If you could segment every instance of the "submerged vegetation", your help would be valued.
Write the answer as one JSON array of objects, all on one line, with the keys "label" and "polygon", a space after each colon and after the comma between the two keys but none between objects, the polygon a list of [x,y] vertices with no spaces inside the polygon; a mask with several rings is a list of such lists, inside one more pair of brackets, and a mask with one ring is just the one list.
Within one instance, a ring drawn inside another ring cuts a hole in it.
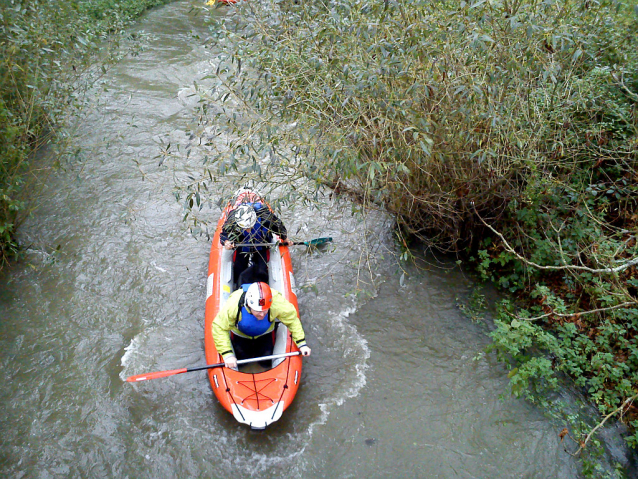
[{"label": "submerged vegetation", "polygon": [[151,6],[166,2],[166,0],[80,0],[73,1],[43,0],[3,0],[0,4],[0,270],[9,259],[18,255],[19,248],[15,238],[16,229],[27,213],[24,198],[25,189],[31,189],[34,183],[30,161],[39,148],[47,144],[63,121],[64,112],[74,101],[80,87],[77,80],[99,53],[104,62],[115,45],[113,33],[120,32],[129,20],[139,15]]},{"label": "submerged vegetation", "polygon": [[[461,255],[476,265],[480,274],[508,292],[510,299],[502,304],[492,347],[509,365],[513,393],[528,396],[556,386],[559,375],[569,375],[604,416],[616,417],[629,426],[628,443],[638,445],[638,251],[638,10],[633,2],[581,0],[368,1],[336,0],[238,4],[236,14],[215,32],[225,40],[226,56],[215,71],[220,84],[208,99],[232,104],[232,113],[204,105],[198,130],[203,146],[219,133],[229,135],[228,150],[207,151],[204,175],[188,186],[186,206],[201,205],[206,190],[218,175],[237,174],[239,183],[249,177],[278,178],[284,173],[311,178],[370,207],[384,208],[396,217],[399,240],[406,247],[416,238],[428,247]],[[589,438],[575,438],[584,447]]]}]

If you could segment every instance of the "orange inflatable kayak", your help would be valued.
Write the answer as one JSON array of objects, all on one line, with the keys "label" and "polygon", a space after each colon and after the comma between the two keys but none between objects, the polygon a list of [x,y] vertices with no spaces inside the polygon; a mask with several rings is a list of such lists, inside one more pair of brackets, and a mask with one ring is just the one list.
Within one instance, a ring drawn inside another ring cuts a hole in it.
[{"label": "orange inflatable kayak", "polygon": [[[289,331],[284,324],[279,323],[276,329],[276,336],[273,353],[272,368],[266,369],[254,363],[239,366],[238,371],[222,367],[208,370],[209,379],[215,395],[223,407],[233,415],[238,422],[249,425],[252,429],[263,429],[280,418],[282,414],[292,402],[298,390],[302,367],[302,360],[300,355],[288,355],[299,351]],[[229,212],[243,202],[259,202],[266,204],[264,200],[251,190],[241,189],[225,209],[219,221],[212,243],[209,262],[205,314],[205,350],[207,365],[224,361],[215,347],[212,335],[212,323],[218,312],[235,288],[233,274],[233,263],[234,250],[225,250],[220,243],[220,232]],[[278,245],[276,241],[269,249],[268,273],[270,287],[278,291],[295,306],[299,315],[294,277],[288,246]]]}]

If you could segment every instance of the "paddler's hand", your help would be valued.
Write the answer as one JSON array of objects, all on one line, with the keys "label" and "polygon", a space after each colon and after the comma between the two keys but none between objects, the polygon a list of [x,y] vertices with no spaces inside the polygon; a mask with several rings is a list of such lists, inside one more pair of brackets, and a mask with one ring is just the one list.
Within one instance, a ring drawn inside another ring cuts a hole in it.
[{"label": "paddler's hand", "polygon": [[307,346],[303,345],[305,346],[301,346],[300,349],[301,355],[306,356],[310,356],[311,352],[311,349]]},{"label": "paddler's hand", "polygon": [[236,370],[237,370],[238,363],[237,365],[237,358],[233,355],[227,356],[229,357],[224,358],[225,367]]},{"label": "paddler's hand", "polygon": [[288,239],[280,239],[280,244],[285,246],[289,246],[293,245],[293,242]]},{"label": "paddler's hand", "polygon": [[229,240],[226,240],[224,243],[224,248],[228,250],[234,249],[234,243]]}]

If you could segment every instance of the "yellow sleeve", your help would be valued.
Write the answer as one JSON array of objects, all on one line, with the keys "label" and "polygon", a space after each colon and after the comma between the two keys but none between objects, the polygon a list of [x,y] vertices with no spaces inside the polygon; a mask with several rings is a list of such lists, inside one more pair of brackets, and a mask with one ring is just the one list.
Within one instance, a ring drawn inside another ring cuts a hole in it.
[{"label": "yellow sleeve", "polygon": [[294,340],[298,347],[306,345],[305,335],[302,324],[297,314],[296,309],[293,304],[286,300],[282,294],[275,290],[272,290],[273,296],[273,302],[270,310],[270,314],[273,321],[277,319],[283,323],[290,331]]},{"label": "yellow sleeve", "polygon": [[225,358],[233,354],[233,351],[230,338],[230,330],[234,327],[239,307],[238,304],[243,291],[241,289],[232,293],[213,321],[212,326],[212,334],[215,346],[218,352]]}]

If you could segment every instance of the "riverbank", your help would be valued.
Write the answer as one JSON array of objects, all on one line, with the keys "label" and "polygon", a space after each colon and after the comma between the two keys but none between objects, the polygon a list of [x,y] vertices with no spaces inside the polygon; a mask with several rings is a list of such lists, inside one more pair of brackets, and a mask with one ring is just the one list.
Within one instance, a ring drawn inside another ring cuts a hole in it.
[{"label": "riverbank", "polygon": [[75,101],[81,85],[76,81],[88,67],[94,67],[98,54],[104,70],[118,46],[118,36],[129,23],[149,8],[164,3],[169,0],[80,0],[76,2],[54,1],[21,2],[15,0],[3,2],[0,8],[0,117],[0,271],[7,261],[19,255],[19,246],[15,238],[16,231],[28,212],[24,190],[31,190],[38,183],[30,171],[30,159],[39,149],[55,140],[56,133],[63,123],[65,114]]},{"label": "riverbank", "polygon": [[[203,167],[202,180],[185,188],[186,200],[197,203],[213,173],[233,173],[242,178],[275,178],[287,168],[350,196],[368,208],[383,208],[397,219],[397,239],[406,260],[415,239],[425,243],[427,249],[456,253],[510,296],[501,306],[491,349],[508,365],[513,394],[536,400],[558,385],[558,376],[568,374],[604,418],[622,419],[629,429],[626,441],[636,447],[638,372],[638,243],[638,24],[634,2],[479,2],[414,2],[409,4],[336,1],[330,7],[309,3],[255,8],[250,2],[239,4],[237,17],[221,26],[216,35],[225,37],[226,59],[216,70],[220,85],[209,97],[233,105],[233,118],[220,109],[207,113],[200,126],[214,125],[233,139],[227,152],[215,151],[212,167]],[[588,430],[575,423],[567,429],[576,449],[592,440]],[[283,201],[298,201],[298,190]],[[259,75],[245,74],[247,67]]]}]

